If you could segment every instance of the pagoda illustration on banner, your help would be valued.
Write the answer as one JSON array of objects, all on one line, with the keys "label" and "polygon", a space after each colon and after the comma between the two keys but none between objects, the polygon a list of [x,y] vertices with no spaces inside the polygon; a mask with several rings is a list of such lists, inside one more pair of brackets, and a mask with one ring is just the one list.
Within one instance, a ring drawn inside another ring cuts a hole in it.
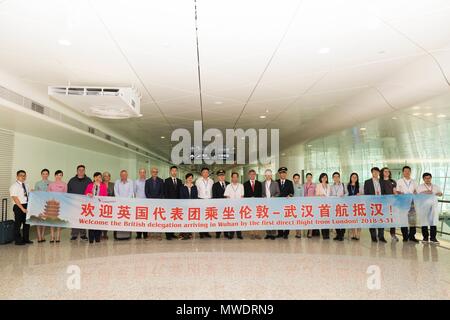
[{"label": "pagoda illustration on banner", "polygon": [[30,222],[35,221],[44,222],[49,224],[62,226],[68,223],[68,221],[63,220],[59,218],[60,210],[60,202],[54,199],[53,199],[46,201],[43,212],[41,213],[37,216],[36,215],[32,215],[29,220],[32,221]]}]

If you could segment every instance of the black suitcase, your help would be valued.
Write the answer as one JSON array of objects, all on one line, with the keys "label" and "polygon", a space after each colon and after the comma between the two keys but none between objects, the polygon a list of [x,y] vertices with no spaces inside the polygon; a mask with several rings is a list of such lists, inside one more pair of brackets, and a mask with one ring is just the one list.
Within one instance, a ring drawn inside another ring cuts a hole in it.
[{"label": "black suitcase", "polygon": [[0,228],[0,244],[6,244],[12,242],[14,239],[14,221],[12,220],[7,220],[7,215],[8,205],[7,198],[2,199],[1,215]]}]

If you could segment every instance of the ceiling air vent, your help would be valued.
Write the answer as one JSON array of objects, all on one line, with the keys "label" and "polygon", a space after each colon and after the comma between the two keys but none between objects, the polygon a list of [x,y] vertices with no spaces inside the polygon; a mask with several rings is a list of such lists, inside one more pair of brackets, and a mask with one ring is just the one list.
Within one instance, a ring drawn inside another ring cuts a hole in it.
[{"label": "ceiling air vent", "polygon": [[129,87],[94,87],[72,86],[52,86],[48,88],[48,93],[51,97],[76,110],[86,115],[108,119],[121,119],[135,117],[140,117],[140,96],[136,89]]},{"label": "ceiling air vent", "polygon": [[32,102],[31,109],[36,112],[43,114],[44,114],[44,107],[34,102]]}]

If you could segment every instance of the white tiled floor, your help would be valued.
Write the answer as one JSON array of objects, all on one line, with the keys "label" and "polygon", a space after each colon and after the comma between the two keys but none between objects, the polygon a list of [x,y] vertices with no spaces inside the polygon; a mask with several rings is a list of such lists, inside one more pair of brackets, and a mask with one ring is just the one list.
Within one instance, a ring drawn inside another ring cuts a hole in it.
[{"label": "white tiled floor", "polygon": [[[195,239],[191,241],[142,240],[118,241],[111,240],[98,244],[90,245],[85,242],[69,242],[66,230],[61,244],[37,243],[23,247],[8,245],[0,246],[0,298],[5,299],[232,299],[441,299],[450,299],[450,250],[428,244],[396,243],[372,244],[366,234],[360,242],[347,240],[340,242],[315,238],[290,239],[262,240]],[[80,267],[81,290],[68,289],[67,282],[70,275],[66,272],[71,264]],[[367,284],[369,266],[378,266],[381,273],[380,290],[369,290]]]}]

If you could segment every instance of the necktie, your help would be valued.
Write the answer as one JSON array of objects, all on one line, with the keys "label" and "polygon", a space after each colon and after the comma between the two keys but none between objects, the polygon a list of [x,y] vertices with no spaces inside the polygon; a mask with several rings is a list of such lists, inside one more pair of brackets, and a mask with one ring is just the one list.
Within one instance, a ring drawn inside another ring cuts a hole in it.
[{"label": "necktie", "polygon": [[25,183],[22,183],[22,186],[24,191],[24,195],[28,203],[28,193],[26,188]]},{"label": "necktie", "polygon": [[284,188],[284,181],[281,181],[281,187]]},{"label": "necktie", "polygon": [[253,193],[254,191],[254,182],[252,179],[251,183],[251,187]]},{"label": "necktie", "polygon": [[222,189],[225,189],[224,183],[222,181],[221,184]]},{"label": "necktie", "polygon": [[173,178],[173,183],[176,190],[177,185],[176,180],[176,178]]}]

